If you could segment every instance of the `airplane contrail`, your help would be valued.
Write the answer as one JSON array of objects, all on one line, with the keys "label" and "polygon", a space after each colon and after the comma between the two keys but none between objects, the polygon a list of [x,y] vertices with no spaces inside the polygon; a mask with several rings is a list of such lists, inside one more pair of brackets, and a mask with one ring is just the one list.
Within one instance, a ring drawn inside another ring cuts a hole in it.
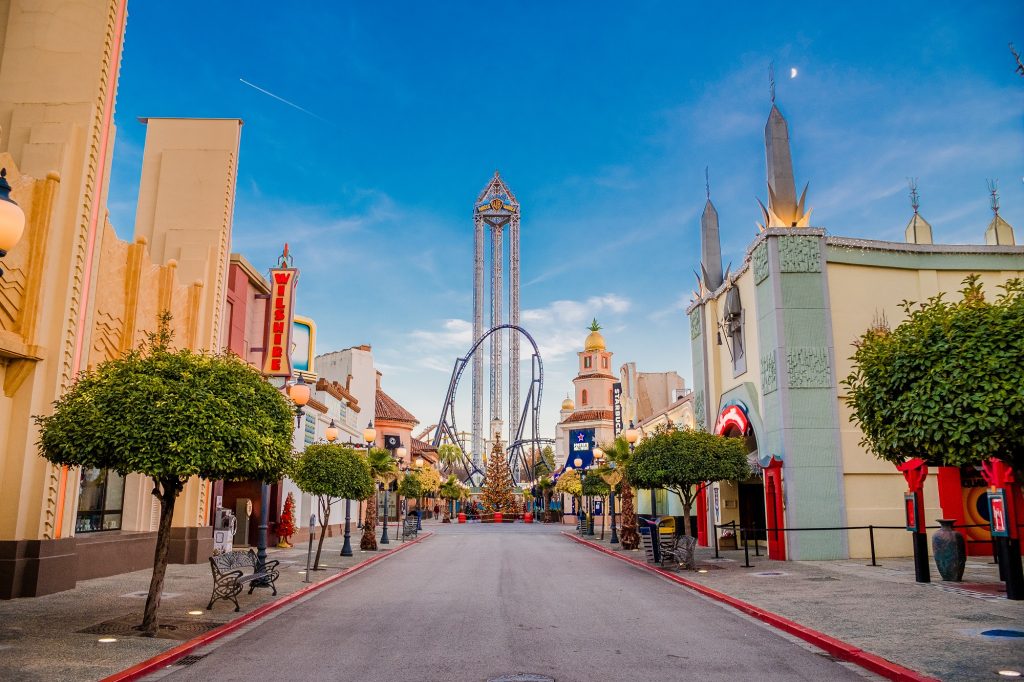
[{"label": "airplane contrail", "polygon": [[304,108],[275,94],[252,83],[240,77],[239,81],[248,86],[281,102],[313,117],[325,122],[329,122],[327,120],[311,111]]}]

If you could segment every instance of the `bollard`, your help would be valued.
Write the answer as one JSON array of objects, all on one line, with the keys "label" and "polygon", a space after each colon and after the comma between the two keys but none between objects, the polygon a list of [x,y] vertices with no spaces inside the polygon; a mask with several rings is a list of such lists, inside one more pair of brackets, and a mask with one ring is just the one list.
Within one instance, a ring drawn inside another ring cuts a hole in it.
[{"label": "bollard", "polygon": [[759,547],[759,539],[755,533],[754,542],[755,540],[755,556],[760,556]]},{"label": "bollard", "polygon": [[307,559],[305,577],[304,582],[309,583],[310,581],[311,566],[312,550],[315,533],[315,526],[317,518],[315,514],[312,514],[310,518],[309,533],[309,541],[307,553]]},{"label": "bollard", "polygon": [[876,559],[876,555],[874,539],[874,529],[873,525],[869,525],[869,537],[871,557],[871,566],[877,566]]},{"label": "bollard", "polygon": [[749,562],[749,557],[748,536],[747,531],[741,529],[741,531],[743,538],[744,549],[745,563],[743,567],[752,567]]},{"label": "bollard", "polygon": [[717,524],[713,524],[712,532],[714,540],[714,555],[716,559],[720,558],[719,555],[719,545],[718,541],[717,530],[719,526]]}]

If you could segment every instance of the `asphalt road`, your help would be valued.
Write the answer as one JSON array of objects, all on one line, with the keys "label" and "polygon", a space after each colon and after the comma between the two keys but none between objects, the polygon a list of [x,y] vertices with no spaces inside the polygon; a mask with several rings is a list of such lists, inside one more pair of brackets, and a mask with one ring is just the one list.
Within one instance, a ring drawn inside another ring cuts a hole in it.
[{"label": "asphalt road", "polygon": [[280,680],[437,681],[483,681],[509,674],[530,673],[552,677],[559,682],[638,680],[864,680],[864,674],[789,639],[763,625],[660,578],[579,545],[557,534],[558,526],[491,525],[431,526],[438,533],[405,551],[343,581],[214,649],[204,658],[163,678],[171,682]]}]

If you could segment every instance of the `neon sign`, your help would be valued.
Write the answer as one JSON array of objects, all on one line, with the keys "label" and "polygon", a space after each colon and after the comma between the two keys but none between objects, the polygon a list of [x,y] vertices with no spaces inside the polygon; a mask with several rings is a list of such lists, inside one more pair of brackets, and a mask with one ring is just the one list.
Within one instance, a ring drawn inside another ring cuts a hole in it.
[{"label": "neon sign", "polygon": [[733,403],[724,408],[717,419],[714,431],[717,435],[722,435],[731,428],[735,428],[742,436],[748,434],[751,428],[746,412],[741,405]]},{"label": "neon sign", "polygon": [[265,357],[263,373],[268,376],[288,376],[292,374],[291,357],[291,341],[293,321],[294,293],[298,270],[293,268],[276,268],[270,270],[272,290],[266,328]]}]

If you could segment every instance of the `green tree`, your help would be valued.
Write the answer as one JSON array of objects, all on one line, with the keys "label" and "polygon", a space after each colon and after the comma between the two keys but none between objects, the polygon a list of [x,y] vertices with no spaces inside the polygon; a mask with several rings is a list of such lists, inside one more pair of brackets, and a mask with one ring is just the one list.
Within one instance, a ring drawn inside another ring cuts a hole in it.
[{"label": "green tree", "polygon": [[559,477],[555,485],[555,491],[561,493],[570,495],[573,498],[580,500],[577,504],[577,511],[582,508],[580,497],[582,492],[581,477],[577,470],[570,468],[563,471]]},{"label": "green tree", "polygon": [[618,472],[623,476],[618,487],[620,495],[620,503],[621,509],[619,538],[623,549],[631,550],[636,549],[640,546],[640,539],[635,504],[635,496],[627,474],[632,455],[629,445],[625,438],[620,436],[613,443],[602,446],[610,465],[614,463]]},{"label": "green tree", "polygon": [[406,498],[417,499],[424,493],[423,483],[419,472],[411,471],[402,476],[398,486],[398,494]]},{"label": "green tree", "polygon": [[157,630],[157,615],[165,574],[175,501],[190,477],[197,476],[208,480],[253,478],[268,482],[277,480],[291,461],[292,412],[287,400],[255,370],[236,356],[228,354],[208,354],[171,348],[170,314],[161,315],[158,329],[141,348],[83,373],[69,391],[54,403],[51,415],[34,417],[40,429],[40,455],[56,465],[114,470],[123,475],[138,473],[153,479],[153,495],[160,501],[160,515],[151,582],[140,629],[152,636]]},{"label": "green tree", "polygon": [[549,445],[543,448],[540,453],[540,459],[535,463],[533,475],[538,479],[542,476],[549,476],[555,471],[555,463],[554,452],[551,446]]},{"label": "green tree", "polygon": [[[380,448],[372,448],[367,452],[366,459],[372,477],[374,481],[387,486],[394,480],[398,473],[397,464],[388,450]],[[373,494],[366,506],[363,524],[363,533],[360,543],[360,549],[364,551],[373,551],[377,549],[377,542],[375,533],[377,521],[377,498],[379,486],[375,486]]]},{"label": "green tree", "polygon": [[864,436],[860,443],[880,459],[899,464],[908,458],[920,457],[934,466],[976,465],[991,457],[1003,459],[1020,475],[1024,473],[1024,280],[1013,278],[1000,287],[1003,293],[988,302],[977,274],[965,278],[960,301],[949,302],[940,294],[919,305],[904,300],[906,319],[891,331],[884,322],[873,325],[856,341],[851,374],[842,382],[848,390],[845,400]]},{"label": "green tree", "polygon": [[626,476],[633,485],[642,488],[664,488],[676,494],[682,504],[684,513],[684,535],[691,535],[690,513],[698,491],[710,482],[725,480],[743,480],[750,476],[746,447],[742,439],[724,437],[700,431],[686,429],[680,430],[670,429],[650,436],[637,445],[626,470]]},{"label": "green tree", "polygon": [[605,497],[610,491],[610,487],[607,482],[603,479],[599,470],[593,469],[587,471],[581,485],[582,494],[589,497]]},{"label": "green tree", "polygon": [[464,489],[454,474],[451,474],[440,487],[439,494],[447,502],[445,510],[444,522],[450,522],[450,517],[452,512],[451,508],[454,501],[462,499],[464,493]]},{"label": "green tree", "polygon": [[458,446],[450,443],[446,443],[438,446],[438,462],[444,467],[446,471],[452,471],[455,466],[462,462],[462,451]]},{"label": "green tree", "polygon": [[297,457],[290,468],[289,474],[300,490],[316,497],[318,504],[320,532],[313,569],[317,571],[333,503],[341,499],[364,500],[373,495],[375,486],[366,459],[350,447],[338,444],[314,443],[306,447],[302,454]]}]

